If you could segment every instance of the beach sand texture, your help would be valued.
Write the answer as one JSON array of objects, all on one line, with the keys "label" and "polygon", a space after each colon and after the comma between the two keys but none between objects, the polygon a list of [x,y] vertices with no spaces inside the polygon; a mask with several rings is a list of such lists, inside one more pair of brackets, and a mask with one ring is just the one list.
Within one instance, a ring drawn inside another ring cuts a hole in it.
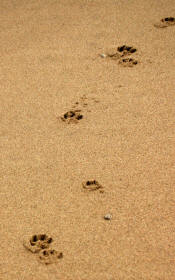
[{"label": "beach sand texture", "polygon": [[174,0],[135,0],[131,1],[115,0],[44,0],[40,1],[14,0],[0,0],[0,52],[1,56],[0,79],[0,151],[1,157],[0,180],[0,280],[140,280],[175,280],[175,178],[174,118],[175,28],[174,22],[175,10]]}]

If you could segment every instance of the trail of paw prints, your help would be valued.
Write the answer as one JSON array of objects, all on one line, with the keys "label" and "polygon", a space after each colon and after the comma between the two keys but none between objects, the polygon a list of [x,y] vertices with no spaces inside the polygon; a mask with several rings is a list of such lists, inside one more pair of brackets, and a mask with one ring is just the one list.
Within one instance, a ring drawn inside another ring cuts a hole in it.
[{"label": "trail of paw prints", "polygon": [[157,28],[164,28],[175,25],[175,18],[173,17],[167,17],[160,20],[160,21],[155,23],[154,26]]},{"label": "trail of paw prints", "polygon": [[37,255],[37,259],[41,262],[45,264],[50,264],[55,263],[60,259],[63,257],[63,253],[61,251],[60,253],[53,249],[51,249],[49,248],[51,243],[53,242],[53,239],[45,234],[36,234],[31,237],[26,237],[23,242],[23,246],[29,251]]},{"label": "trail of paw prints", "polygon": [[119,46],[116,51],[109,51],[105,54],[101,54],[99,55],[103,58],[109,58],[113,60],[117,60],[119,65],[121,65],[125,67],[132,67],[138,64],[138,61],[136,59],[132,58],[127,58],[138,50],[137,49],[131,46],[123,45],[121,46]]},{"label": "trail of paw prints", "polygon": [[[80,100],[75,102],[72,106],[72,109],[71,109],[58,118],[59,119],[67,124],[76,124],[84,118],[83,112],[90,112],[92,111],[88,109],[89,101],[88,99],[84,94],[81,98],[80,96]],[[91,98],[90,101],[90,103],[96,103],[100,102],[95,98]],[[91,105],[93,104],[89,104]]]}]

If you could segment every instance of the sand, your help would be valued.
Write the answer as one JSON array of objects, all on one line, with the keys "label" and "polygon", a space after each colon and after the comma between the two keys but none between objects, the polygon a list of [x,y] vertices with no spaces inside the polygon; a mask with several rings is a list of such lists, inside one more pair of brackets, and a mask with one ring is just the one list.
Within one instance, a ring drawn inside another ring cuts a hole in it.
[{"label": "sand", "polygon": [[[115,0],[30,0],[0,0],[0,40],[1,68],[0,145],[1,149],[0,188],[0,280],[56,280],[175,280],[175,223],[174,126],[174,97],[175,25],[171,24],[162,29],[157,25],[166,23],[160,20],[175,15],[174,0],[135,0],[131,1]],[[39,253],[43,258],[47,257],[39,246],[39,252],[32,253],[24,245],[33,235],[43,234],[54,240],[48,247],[59,253],[60,258],[54,259],[48,264],[39,261]],[[136,48],[135,52],[131,53],[127,51],[127,47]],[[126,49],[124,53],[116,50],[124,45]],[[106,214],[111,219],[103,219]]]}]

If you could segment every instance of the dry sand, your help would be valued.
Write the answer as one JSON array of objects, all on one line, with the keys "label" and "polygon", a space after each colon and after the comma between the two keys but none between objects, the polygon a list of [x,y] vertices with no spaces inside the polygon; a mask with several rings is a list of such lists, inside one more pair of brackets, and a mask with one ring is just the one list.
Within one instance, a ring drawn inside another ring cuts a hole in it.
[{"label": "dry sand", "polygon": [[[0,0],[1,95],[0,116],[1,177],[0,188],[0,280],[7,280],[76,280],[175,280],[175,221],[174,128],[174,71],[175,25],[164,28],[156,28],[155,23],[166,17],[173,17],[175,13],[174,0],[135,0],[131,1],[115,0]],[[63,258],[48,265],[39,262],[37,256],[26,249],[23,245],[25,237],[42,233],[53,238],[52,248],[63,253]],[[135,47],[137,51],[123,59],[132,58],[139,62],[131,67],[123,67],[118,58],[106,57],[102,58],[99,54],[106,54],[123,45]],[[92,191],[81,184],[89,180],[96,180],[103,188]],[[83,118],[71,120],[69,113],[65,119],[63,115],[71,110],[81,110],[75,113]],[[112,214],[111,220],[103,219],[106,214]]]}]

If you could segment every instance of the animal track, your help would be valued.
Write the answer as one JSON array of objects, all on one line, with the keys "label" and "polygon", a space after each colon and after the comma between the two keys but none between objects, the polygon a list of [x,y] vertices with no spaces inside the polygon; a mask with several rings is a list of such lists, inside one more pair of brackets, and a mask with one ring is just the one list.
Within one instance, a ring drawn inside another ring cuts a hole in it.
[{"label": "animal track", "polygon": [[[132,67],[138,63],[135,59],[131,58],[128,58],[126,57],[136,52],[138,50],[135,48],[130,46],[124,45],[117,47],[117,52],[109,52],[105,55],[106,54],[102,54],[101,57],[108,57],[114,60],[118,60],[118,63],[123,66],[128,67]],[[125,57],[127,58],[122,58]]]},{"label": "animal track", "polygon": [[120,47],[119,46],[117,50],[121,53],[123,54],[120,56],[124,56],[129,55],[137,51],[136,48],[135,48],[128,46],[124,45]]},{"label": "animal track", "polygon": [[32,238],[27,237],[23,242],[23,246],[29,251],[33,253],[37,254],[38,260],[43,263],[45,264],[49,264],[54,263],[59,259],[63,257],[63,253],[59,253],[55,250],[54,249],[50,249],[49,247],[53,240],[50,236],[49,238],[46,234],[36,234],[31,237]]},{"label": "animal track", "polygon": [[154,26],[158,28],[165,28],[166,27],[175,25],[175,18],[173,17],[167,17],[162,19],[161,18],[160,22],[155,23]]},{"label": "animal track", "polygon": [[61,251],[60,253],[53,249],[43,249],[45,250],[41,250],[39,253],[38,257],[40,262],[46,264],[46,265],[49,264],[56,263],[59,259],[63,258],[63,254]]},{"label": "animal track", "polygon": [[41,250],[49,247],[52,241],[53,241],[51,237],[49,237],[45,234],[40,234],[36,235],[33,235],[29,240],[25,240],[24,239],[23,244],[25,248],[33,253],[37,253]]},{"label": "animal track", "polygon": [[104,191],[103,189],[102,191],[103,187],[103,186],[98,183],[98,181],[94,180],[89,180],[87,181],[82,183],[83,188],[84,188],[90,191],[94,191],[100,189],[101,189],[100,191],[102,194]]},{"label": "animal track", "polygon": [[[89,105],[87,101],[88,98],[84,95],[80,97],[80,101],[76,101],[72,107],[72,109],[71,110],[67,112],[62,116],[57,117],[57,119],[60,119],[68,124],[74,123],[74,124],[79,122],[82,118],[83,120],[83,114],[81,112],[83,111],[77,108],[86,107],[86,108],[82,109],[85,110],[88,112],[90,112],[92,111],[87,108],[88,106]],[[94,97],[93,97],[90,99],[94,102],[92,103],[99,103],[99,101]]]},{"label": "animal track", "polygon": [[132,58],[124,58],[120,60],[119,63],[120,64],[125,67],[132,67],[137,64],[139,63],[134,59]]},{"label": "animal track", "polygon": [[76,123],[84,117],[82,116],[84,115],[80,114],[81,110],[73,110],[66,112],[61,119],[62,121],[66,121],[68,123]]}]

